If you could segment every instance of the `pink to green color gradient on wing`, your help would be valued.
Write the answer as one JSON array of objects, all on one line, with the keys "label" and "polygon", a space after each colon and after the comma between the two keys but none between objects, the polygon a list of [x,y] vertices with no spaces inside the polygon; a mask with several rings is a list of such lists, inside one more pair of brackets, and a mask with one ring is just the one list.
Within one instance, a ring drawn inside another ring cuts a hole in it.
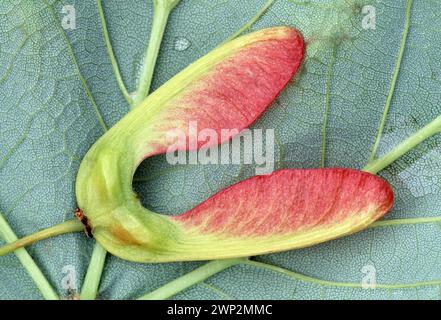
[{"label": "pink to green color gradient on wing", "polygon": [[[389,185],[380,178],[365,172],[349,169],[288,169],[276,171],[269,175],[252,177],[220,191],[191,210],[177,216],[162,215],[144,208],[132,191],[132,179],[137,166],[147,157],[166,153],[175,142],[167,139],[168,132],[178,129],[185,133],[185,139],[196,140],[197,144],[184,143],[179,150],[193,150],[222,143],[249,126],[267,109],[297,72],[303,60],[305,49],[303,37],[297,30],[289,27],[275,27],[262,30],[240,37],[217,48],[187,67],[154,92],[122,119],[95,143],[83,160],[77,178],[77,198],[79,206],[91,225],[93,236],[105,248],[116,256],[137,262],[157,262],[217,259],[261,254],[304,247],[346,235],[360,230],[388,212],[393,202],[393,193]],[[215,130],[218,138],[209,145],[193,136],[205,129]],[[197,123],[197,132],[192,132],[189,128],[191,123]],[[229,137],[221,133],[226,129],[234,133]]]},{"label": "pink to green color gradient on wing", "polygon": [[197,140],[193,133],[188,131],[189,123],[197,123],[198,133],[207,128],[217,132],[219,139],[209,144],[200,141],[195,145],[187,144],[178,149],[185,150],[192,150],[200,148],[203,143],[205,147],[217,144],[230,139],[234,135],[222,136],[221,129],[237,129],[239,132],[250,125],[267,109],[300,67],[304,53],[304,39],[297,30],[287,27],[276,27],[256,32],[238,39],[238,42],[223,59],[211,65],[209,69],[196,80],[190,83],[180,92],[164,104],[163,110],[156,115],[151,129],[158,138],[152,141],[152,147],[145,157],[166,152],[170,143],[165,140],[167,132],[174,129],[180,129],[186,134],[188,139]]},{"label": "pink to green color gradient on wing", "polygon": [[263,176],[257,176],[240,182],[221,191],[191,210],[175,218],[187,227],[199,227],[200,232],[214,234],[219,233],[235,237],[264,236],[275,234],[289,234],[319,227],[331,227],[347,219],[352,219],[355,224],[363,221],[363,219],[376,220],[389,210],[393,202],[393,193],[389,185],[379,177],[365,172],[350,169],[331,168],[327,169],[291,169],[279,170],[269,175]]}]

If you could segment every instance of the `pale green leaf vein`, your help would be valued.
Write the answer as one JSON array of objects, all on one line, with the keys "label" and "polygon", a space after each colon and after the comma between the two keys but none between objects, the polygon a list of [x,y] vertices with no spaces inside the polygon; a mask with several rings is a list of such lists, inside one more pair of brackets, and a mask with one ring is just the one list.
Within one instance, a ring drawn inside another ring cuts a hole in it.
[{"label": "pale green leaf vein", "polygon": [[[346,283],[342,283],[322,280],[301,275],[280,267],[261,262],[252,261],[245,258],[239,258],[237,259],[214,260],[178,278],[139,298],[140,300],[161,299],[167,299],[190,287],[207,279],[215,274],[220,272],[235,265],[242,264],[250,264],[252,265],[257,263],[262,267],[298,278],[314,281],[318,283],[338,286],[355,287],[359,284]],[[380,221],[374,223],[368,228],[373,228],[403,225],[414,225],[426,223],[436,223],[441,222],[441,216],[435,217],[425,217],[405,219],[399,219]],[[412,285],[406,284],[398,285],[379,285],[378,288],[403,288],[412,287]],[[441,284],[441,280],[439,281],[418,282],[413,286],[419,286]]]},{"label": "pale green leaf vein", "polygon": [[[45,299],[52,300],[58,300],[59,298],[55,291],[40,269],[32,258],[28,253],[26,249],[20,248],[14,252],[17,257],[30,276]],[[0,211],[0,236],[8,243],[14,242],[18,239],[16,235],[12,229],[4,218],[2,213]]]},{"label": "pale green leaf vein", "polygon": [[[242,263],[251,266],[272,271],[279,274],[282,274],[296,280],[317,284],[322,286],[337,287],[362,288],[362,283],[341,282],[324,280],[317,278],[308,276],[298,273],[292,271],[284,268],[269,264],[261,262],[249,260]],[[441,285],[441,280],[434,280],[430,281],[423,281],[411,283],[391,284],[376,284],[375,289],[399,289],[414,288],[426,286],[437,286]]]},{"label": "pale green leaf vein", "polygon": [[[86,80],[82,74],[71,44],[66,35],[60,23],[56,23],[59,30],[59,32],[63,39],[66,45],[66,47],[73,63],[74,64],[77,75],[80,80],[85,91],[87,97],[91,104],[96,116],[99,123],[103,130],[107,132],[108,128],[95,101]],[[44,2],[48,8],[54,19],[56,21],[58,20],[54,8],[45,0]]]},{"label": "pale green leaf vein", "polygon": [[[94,293],[93,292],[100,280],[106,255],[106,251],[102,248],[100,244],[95,243],[95,245],[91,260],[82,290],[86,290],[82,297],[90,298],[94,295],[96,296],[96,292]],[[97,118],[104,132],[108,130],[107,126],[92,95],[88,85],[84,77],[83,77],[71,45],[65,33],[60,24],[57,24],[63,37],[72,60],[74,62],[78,77],[79,77],[86,92],[86,94],[95,112]],[[54,8],[47,3],[47,0],[44,0],[46,5],[48,6],[55,20],[57,19]]]},{"label": "pale green leaf vein", "polygon": [[389,111],[394,94],[399,73],[406,46],[409,30],[410,29],[411,15],[412,0],[407,0],[406,6],[405,21],[404,27],[403,31],[399,50],[396,63],[394,69],[394,71],[386,101],[374,144],[369,157],[369,162],[373,161],[376,157],[377,151],[386,122]]},{"label": "pale green leaf vein", "polygon": [[223,44],[236,38],[249,29],[253,24],[257,22],[260,18],[271,6],[274,2],[274,0],[268,0],[262,8],[248,21],[239,29],[232,35],[219,45],[219,46]]},{"label": "pale green leaf vein", "polygon": [[322,141],[321,152],[321,167],[325,167],[326,163],[326,155],[327,133],[328,121],[329,117],[330,107],[331,85],[333,76],[333,71],[336,60],[337,54],[337,47],[338,46],[334,45],[332,50],[332,54],[330,62],[328,66],[326,78],[325,106],[323,119],[322,132],[321,143]]},{"label": "pale green leaf vein", "polygon": [[128,103],[132,105],[133,101],[125,85],[114,53],[109,35],[106,21],[102,5],[102,0],[96,0],[99,15],[101,22],[102,30],[105,43],[107,51],[116,80],[120,90]]},{"label": "pale green leaf vein", "polygon": [[150,300],[167,299],[188,288],[192,286],[205,280],[213,275],[222,271],[232,266],[242,262],[247,259],[241,258],[234,259],[216,260],[209,262],[198,268],[176,279],[171,281],[159,288],[137,299],[140,300]]},{"label": "pale green leaf vein", "polygon": [[433,217],[426,217],[412,218],[394,219],[377,221],[371,224],[368,228],[386,227],[391,226],[412,225],[418,224],[435,223],[441,222],[441,216],[437,216]]},{"label": "pale green leaf vein", "polygon": [[213,285],[209,284],[205,282],[201,282],[199,285],[213,292],[224,299],[225,300],[235,300],[232,296],[220,289]]}]

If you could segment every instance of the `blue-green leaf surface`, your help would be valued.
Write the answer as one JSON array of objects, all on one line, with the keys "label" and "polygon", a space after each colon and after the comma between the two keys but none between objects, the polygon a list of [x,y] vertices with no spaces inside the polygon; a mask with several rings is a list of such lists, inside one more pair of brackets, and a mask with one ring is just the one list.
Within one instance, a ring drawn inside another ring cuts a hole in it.
[{"label": "blue-green leaf surface", "polygon": [[[405,0],[359,1],[277,0],[251,29],[280,25],[291,25],[301,30],[308,42],[308,53],[301,73],[280,96],[271,108],[253,127],[274,128],[277,142],[276,155],[277,167],[319,167],[322,159],[322,132],[324,120],[327,114],[325,166],[363,167],[368,161],[388,96],[393,93],[385,129],[379,144],[378,155],[384,154],[416,130],[441,113],[441,34],[440,23],[441,1],[414,0],[408,15]],[[107,53],[95,1],[5,0],[0,6],[0,210],[17,234],[22,236],[71,218],[75,207],[74,180],[81,159],[93,142],[130,109],[119,89]],[[434,136],[381,172],[397,191],[395,209],[385,218],[397,220],[393,225],[371,228],[357,234],[310,248],[254,258],[253,264],[234,266],[178,294],[175,299],[304,299],[441,298],[441,224],[435,220],[441,217],[441,137]],[[170,17],[156,68],[153,85],[153,90],[231,35],[256,13],[266,1],[182,0]],[[191,208],[218,190],[255,173],[251,165],[169,166],[163,156],[145,161],[137,173],[134,186],[146,206],[162,213],[175,214]],[[149,0],[123,1],[103,1],[104,12],[114,51],[129,92],[134,92],[152,19],[152,4]],[[62,297],[79,292],[94,244],[81,234],[61,236],[32,245],[28,251]],[[108,257],[99,291],[101,299],[131,299],[155,289],[197,267],[201,263],[139,264]],[[41,298],[40,294],[14,255],[0,257],[0,298]],[[376,8],[376,29],[362,29],[362,6],[367,3]],[[73,5],[76,13],[76,29],[62,29],[63,5]],[[66,265],[76,272],[76,281],[73,293],[65,289]],[[375,271],[376,289],[363,289],[362,282]],[[432,222],[423,223],[417,218],[432,217]],[[396,85],[392,85],[393,73],[398,69]],[[406,41],[402,43],[403,33],[407,33]]]}]

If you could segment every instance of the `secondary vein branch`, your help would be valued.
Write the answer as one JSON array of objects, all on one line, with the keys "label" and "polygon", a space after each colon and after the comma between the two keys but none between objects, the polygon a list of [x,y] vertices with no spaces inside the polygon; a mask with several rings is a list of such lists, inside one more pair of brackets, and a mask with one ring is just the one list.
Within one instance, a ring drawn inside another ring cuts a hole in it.
[{"label": "secondary vein branch", "polygon": [[[77,75],[81,82],[85,91],[85,93],[92,106],[92,107],[101,126],[104,131],[108,131],[108,128],[92,94],[86,80],[82,74],[71,44],[64,30],[61,25],[62,24],[57,23],[60,34],[65,42],[67,50],[75,66],[76,71]],[[48,0],[43,0],[46,6],[49,8],[55,22],[59,20],[56,14],[55,10],[52,5],[49,4]]]},{"label": "secondary vein branch", "polygon": [[[302,281],[306,282],[313,283],[324,286],[344,287],[357,288],[363,288],[361,283],[342,282],[330,281],[308,276],[280,267],[262,262],[249,260],[243,263],[245,264],[259,268],[268,270]],[[375,289],[395,289],[414,288],[424,286],[437,286],[441,285],[441,280],[435,280],[431,281],[425,281],[412,283],[394,284],[376,284]]]},{"label": "secondary vein branch", "polygon": [[362,170],[375,174],[386,167],[392,163],[404,154],[412,149],[425,140],[434,135],[441,132],[441,115],[440,115],[428,124],[406,139],[401,143],[389,152],[383,156],[375,160],[368,163]]},{"label": "secondary vein branch", "polygon": [[374,228],[385,227],[403,225],[414,225],[418,224],[437,223],[441,222],[441,216],[435,216],[433,217],[429,217],[409,218],[393,219],[377,221],[371,224],[368,228]]},{"label": "secondary vein branch", "polygon": [[374,160],[376,156],[377,151],[386,122],[390,107],[392,99],[394,94],[399,73],[401,64],[405,49],[409,31],[410,27],[411,10],[412,0],[407,0],[406,11],[406,18],[401,40],[397,61],[396,62],[392,79],[385,105],[380,123],[378,130],[372,150],[369,158],[369,162]]},{"label": "secondary vein branch", "polygon": [[114,73],[117,83],[122,93],[129,105],[132,105],[133,101],[125,85],[114,53],[109,35],[107,26],[102,5],[102,0],[96,0],[99,15],[101,20],[102,30],[108,55],[111,63],[112,69]]},{"label": "secondary vein branch", "polygon": [[248,21],[239,29],[232,35],[222,42],[219,46],[225,43],[234,39],[250,28],[253,24],[259,20],[261,16],[265,13],[274,2],[274,0],[268,0],[262,8]]},{"label": "secondary vein branch", "polygon": [[333,70],[335,63],[337,55],[337,46],[335,45],[333,46],[331,60],[328,66],[326,81],[325,107],[323,120],[322,131],[322,136],[321,159],[321,167],[325,167],[326,163],[326,155],[327,133],[328,121],[330,109],[330,99],[331,85],[333,74]]}]

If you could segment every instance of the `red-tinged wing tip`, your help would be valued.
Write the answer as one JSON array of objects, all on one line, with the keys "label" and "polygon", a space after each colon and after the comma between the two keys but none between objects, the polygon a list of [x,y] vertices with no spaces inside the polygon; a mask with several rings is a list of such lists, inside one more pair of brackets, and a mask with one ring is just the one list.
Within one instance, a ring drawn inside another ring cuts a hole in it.
[{"label": "red-tinged wing tip", "polygon": [[394,198],[393,191],[389,184],[381,178],[366,172],[349,169],[331,168],[327,169],[286,169],[277,171],[269,175],[252,177],[222,190],[193,209],[175,218],[189,228],[198,228],[201,233],[230,235],[231,236],[270,236],[276,234],[289,234],[316,228],[327,227],[332,228],[343,222],[353,221],[354,227],[366,224],[378,219],[387,213],[392,207]]},{"label": "red-tinged wing tip", "polygon": [[[164,138],[169,131],[177,129],[185,134],[188,140],[198,140],[197,135],[205,129],[216,132],[217,137],[207,142],[202,139],[195,144],[183,143],[175,148],[179,150],[194,150],[203,147],[209,147],[227,141],[239,132],[251,125],[257,118],[261,116],[296,73],[303,61],[305,46],[302,36],[299,31],[289,27],[274,27],[257,31],[235,39],[218,48],[211,53],[197,61],[181,72],[177,78],[192,70],[204,69],[204,74],[191,82],[176,95],[164,104],[164,112],[158,113],[154,121],[154,127],[148,131],[156,133],[157,139],[151,142],[149,150],[146,156],[167,152],[169,145],[175,143],[177,139],[172,139],[168,141]],[[221,134],[223,130],[236,130],[230,134]],[[197,129],[193,130],[189,128],[191,124],[197,124]],[[222,54],[223,58],[218,60],[211,58]],[[198,73],[192,72],[189,75]]]}]

